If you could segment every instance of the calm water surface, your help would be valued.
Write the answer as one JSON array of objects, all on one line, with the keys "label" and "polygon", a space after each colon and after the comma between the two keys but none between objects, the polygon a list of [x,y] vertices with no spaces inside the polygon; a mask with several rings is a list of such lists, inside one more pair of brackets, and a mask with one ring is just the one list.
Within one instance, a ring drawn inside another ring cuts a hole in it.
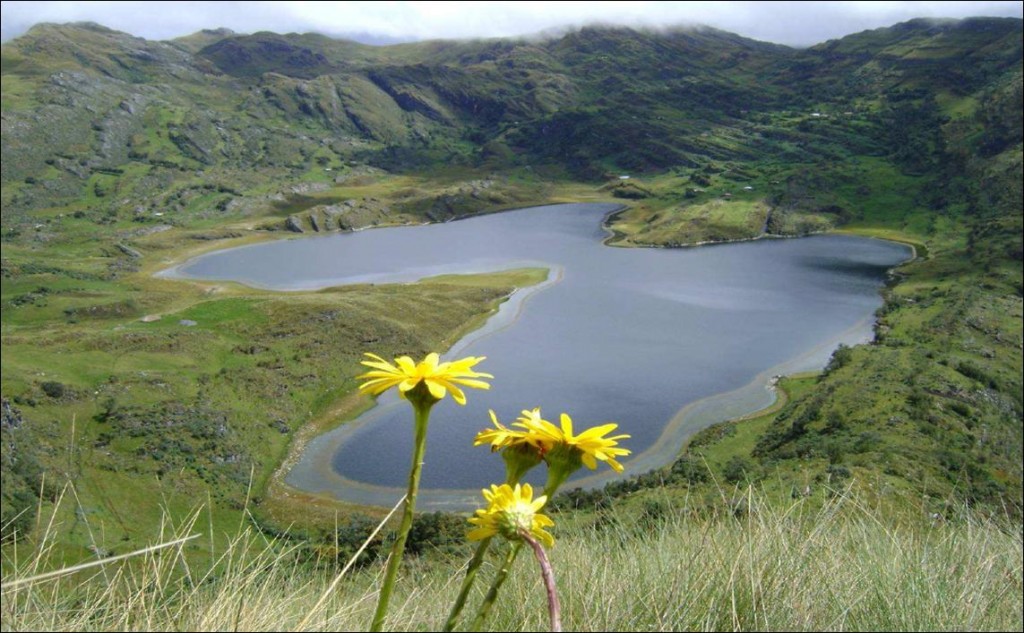
[{"label": "calm water surface", "polygon": [[[531,291],[520,291],[485,328],[459,343],[448,357],[487,356],[478,368],[495,376],[491,391],[469,390],[467,407],[459,407],[448,397],[434,408],[423,475],[422,509],[475,506],[481,487],[504,479],[502,460],[484,448],[472,448],[472,435],[489,424],[489,407],[507,424],[523,409],[539,406],[548,420],[568,411],[580,429],[612,420],[633,437],[623,443],[635,453],[624,461],[628,471],[639,472],[671,461],[687,435],[712,423],[769,404],[765,383],[771,374],[822,367],[838,342],[855,343],[870,339],[873,312],[881,303],[879,291],[888,269],[911,256],[908,247],[884,241],[845,236],[821,236],[790,240],[769,240],[687,249],[622,249],[603,246],[601,220],[615,205],[574,204],[532,208],[437,225],[393,228],[270,243],[214,253],[189,262],[174,272],[185,277],[232,280],[273,289],[303,289],[353,283],[409,281],[442,273],[475,272],[541,265],[553,270],[548,283]],[[357,502],[390,505],[404,492],[412,443],[411,410],[390,394],[360,419],[313,441],[286,479],[294,486]],[[611,473],[602,465],[597,478],[584,469],[576,485],[598,485]]]}]

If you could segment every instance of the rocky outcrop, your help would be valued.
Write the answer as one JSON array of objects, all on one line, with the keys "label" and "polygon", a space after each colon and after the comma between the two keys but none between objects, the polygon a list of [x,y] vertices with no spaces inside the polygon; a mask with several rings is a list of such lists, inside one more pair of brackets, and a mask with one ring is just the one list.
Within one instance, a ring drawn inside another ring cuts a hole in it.
[{"label": "rocky outcrop", "polygon": [[119,243],[115,245],[119,251],[131,258],[136,259],[140,259],[143,257],[142,253],[137,250],[130,247],[123,243]]},{"label": "rocky outcrop", "polygon": [[0,402],[0,426],[4,429],[11,430],[20,428],[24,421],[20,410],[12,405],[8,398],[4,397]]},{"label": "rocky outcrop", "polygon": [[[510,187],[507,182],[492,177],[461,182],[439,190],[426,191],[414,188],[399,192],[389,201],[372,197],[354,198],[331,204],[315,205],[289,215],[283,223],[284,229],[295,232],[304,232],[308,230],[319,233],[338,231],[348,231],[385,224],[429,222],[444,222],[485,212],[514,206],[521,201],[514,187]],[[291,194],[298,196],[318,190],[294,187]],[[285,201],[295,201],[284,195]]]},{"label": "rocky outcrop", "polygon": [[398,221],[391,206],[384,201],[374,198],[364,198],[362,199],[351,199],[331,205],[317,205],[305,211],[288,216],[284,223],[284,228],[289,231],[300,233],[305,232],[308,226],[313,232],[349,231],[360,228]]}]

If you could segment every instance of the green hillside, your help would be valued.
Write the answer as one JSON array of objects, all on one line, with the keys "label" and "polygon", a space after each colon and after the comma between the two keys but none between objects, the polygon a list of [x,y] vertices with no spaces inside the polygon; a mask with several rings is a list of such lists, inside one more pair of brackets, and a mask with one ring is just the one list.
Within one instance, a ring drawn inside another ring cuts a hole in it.
[{"label": "green hillside", "polygon": [[[417,354],[449,345],[517,287],[537,282],[537,270],[399,286],[363,286],[283,295],[228,284],[167,281],[151,274],[200,252],[288,235],[447,219],[541,202],[618,200],[627,207],[610,221],[613,245],[663,247],[840,229],[913,243],[919,257],[893,274],[875,344],[838,352],[823,376],[798,382],[785,406],[769,417],[717,427],[694,439],[675,466],[560,503],[598,509],[611,498],[701,499],[702,512],[727,511],[714,482],[759,483],[773,500],[809,493],[821,504],[840,483],[886,503],[924,497],[927,514],[952,515],[962,506],[1019,520],[1022,503],[1022,67],[1021,20],[982,18],[958,21],[917,20],[796,51],[707,28],[659,32],[589,27],[548,39],[431,42],[374,47],[312,35],[207,31],[169,42],[148,41],[92,24],[40,25],[2,47],[2,264],[3,538],[32,531],[55,506],[64,526],[57,557],[75,560],[148,542],[165,514],[184,517],[199,502],[217,508],[217,534],[232,533],[243,507],[269,533],[302,515],[310,542],[329,541],[341,516],[359,527],[365,512],[285,491],[273,476],[296,442],[366,406],[351,396],[362,351]],[[430,324],[411,306],[426,301],[438,309]],[[55,503],[73,481],[75,503]]]}]

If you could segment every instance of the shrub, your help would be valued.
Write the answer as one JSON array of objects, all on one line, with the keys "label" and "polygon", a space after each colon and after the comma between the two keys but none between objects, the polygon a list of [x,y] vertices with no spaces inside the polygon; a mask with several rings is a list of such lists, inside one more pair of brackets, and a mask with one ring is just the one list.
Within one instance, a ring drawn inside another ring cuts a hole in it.
[{"label": "shrub", "polygon": [[722,470],[722,477],[729,483],[734,485],[743,482],[747,482],[753,479],[755,469],[754,465],[750,460],[737,456],[733,456],[725,465]]},{"label": "shrub", "polygon": [[705,464],[689,455],[683,455],[672,464],[671,469],[671,473],[673,477],[680,478],[691,484],[705,482],[708,480],[708,470]]},{"label": "shrub", "polygon": [[405,551],[412,554],[421,554],[432,551],[439,551],[450,554],[455,554],[467,549],[467,542],[465,535],[470,526],[463,517],[454,514],[441,512],[433,512],[416,515],[409,533]]},{"label": "shrub", "polygon": [[40,387],[45,394],[51,398],[56,399],[61,399],[67,394],[67,390],[64,384],[54,381],[48,381],[41,383]]}]

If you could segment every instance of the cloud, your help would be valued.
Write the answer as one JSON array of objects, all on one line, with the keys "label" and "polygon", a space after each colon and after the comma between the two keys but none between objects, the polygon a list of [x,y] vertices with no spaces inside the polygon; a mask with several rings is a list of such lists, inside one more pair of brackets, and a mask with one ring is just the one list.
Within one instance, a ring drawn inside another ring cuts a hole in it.
[{"label": "cloud", "polygon": [[3,2],[0,35],[5,42],[40,22],[91,21],[149,39],[169,39],[207,28],[226,27],[244,34],[264,30],[279,32],[318,32],[335,36],[356,36],[365,41],[403,41],[446,38],[509,37],[598,23],[655,28],[694,24],[705,24],[757,39],[801,47],[866,29],[886,26],[915,17],[964,17],[977,15],[1022,17],[1022,2],[617,2],[339,2],[195,2],[132,1],[116,2]]}]

